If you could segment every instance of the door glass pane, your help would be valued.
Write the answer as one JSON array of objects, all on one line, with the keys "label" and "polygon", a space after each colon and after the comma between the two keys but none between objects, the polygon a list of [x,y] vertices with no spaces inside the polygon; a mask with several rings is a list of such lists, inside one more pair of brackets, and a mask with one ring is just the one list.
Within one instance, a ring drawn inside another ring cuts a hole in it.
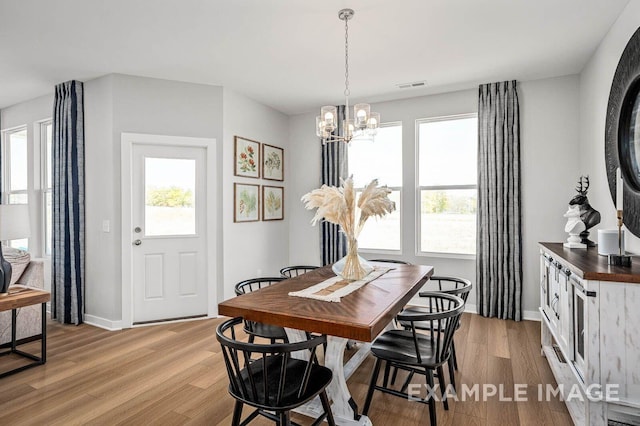
[{"label": "door glass pane", "polygon": [[584,300],[579,296],[575,298],[577,307],[576,318],[577,346],[576,350],[582,359],[584,359],[584,335],[585,331],[584,322]]},{"label": "door glass pane", "polygon": [[421,190],[421,251],[460,254],[475,254],[476,231],[477,190]]},{"label": "door glass pane", "polygon": [[28,172],[27,155],[27,135],[26,128],[9,134],[9,147],[10,153],[9,157],[10,165],[10,184],[9,191],[16,191],[27,190],[27,176]]},{"label": "door glass pane", "polygon": [[145,161],[145,235],[149,236],[172,235],[192,235],[196,233],[195,199],[196,185],[196,160],[188,159],[154,158],[147,157]]}]

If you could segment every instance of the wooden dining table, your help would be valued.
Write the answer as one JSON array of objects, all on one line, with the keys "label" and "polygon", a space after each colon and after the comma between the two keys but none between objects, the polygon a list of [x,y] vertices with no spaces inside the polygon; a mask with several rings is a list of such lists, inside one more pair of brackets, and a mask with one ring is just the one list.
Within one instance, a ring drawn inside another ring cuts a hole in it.
[{"label": "wooden dining table", "polygon": [[[241,317],[245,319],[285,327],[290,342],[306,339],[306,331],[327,335],[327,346],[324,364],[333,371],[333,379],[326,392],[332,401],[332,410],[337,424],[371,424],[368,418],[358,413],[358,408],[347,387],[346,380],[368,355],[371,342],[392,323],[394,317],[422,287],[433,274],[433,266],[408,265],[371,262],[378,267],[392,269],[352,293],[341,298],[339,303],[288,295],[289,293],[302,290],[335,276],[329,265],[259,290],[226,300],[218,305],[219,314],[230,317]],[[359,350],[344,365],[344,351],[349,340],[359,341]],[[323,412],[319,403],[309,403],[300,411],[315,418]]]}]

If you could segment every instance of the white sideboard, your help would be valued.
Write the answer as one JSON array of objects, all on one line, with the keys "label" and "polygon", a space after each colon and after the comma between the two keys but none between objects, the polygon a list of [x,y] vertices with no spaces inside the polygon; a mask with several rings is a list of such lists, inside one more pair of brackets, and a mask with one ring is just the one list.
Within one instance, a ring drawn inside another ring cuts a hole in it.
[{"label": "white sideboard", "polygon": [[565,249],[561,243],[540,243],[540,264],[541,276],[540,289],[541,335],[542,353],[548,360],[575,425],[597,426],[610,424],[623,424],[640,425],[640,259],[635,259],[631,268],[608,266],[606,256],[598,256],[596,248],[580,249]]}]

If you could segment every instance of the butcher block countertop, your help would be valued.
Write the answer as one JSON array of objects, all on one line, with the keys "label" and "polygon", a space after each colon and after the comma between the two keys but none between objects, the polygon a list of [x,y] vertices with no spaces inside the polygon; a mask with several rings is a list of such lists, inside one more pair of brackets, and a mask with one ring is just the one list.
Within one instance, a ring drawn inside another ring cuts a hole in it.
[{"label": "butcher block countertop", "polygon": [[597,247],[582,249],[568,249],[563,247],[563,243],[540,242],[539,244],[542,249],[547,252],[555,259],[560,259],[569,265],[569,269],[575,274],[581,278],[587,280],[618,282],[633,283],[640,284],[640,258],[636,257],[632,257],[632,262],[631,267],[614,266],[608,265],[608,261],[607,256],[602,256],[598,254]]}]

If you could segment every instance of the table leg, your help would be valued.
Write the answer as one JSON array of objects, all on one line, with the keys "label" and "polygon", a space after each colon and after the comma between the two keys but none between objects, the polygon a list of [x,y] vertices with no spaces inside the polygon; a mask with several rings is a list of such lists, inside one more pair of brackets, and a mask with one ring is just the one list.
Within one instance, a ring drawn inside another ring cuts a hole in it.
[{"label": "table leg", "polygon": [[12,313],[11,334],[11,352],[15,352],[16,350],[16,340],[17,328],[16,324],[17,320],[17,311],[16,309],[12,309]]},{"label": "table leg", "polygon": [[42,303],[41,314],[41,357],[40,364],[46,364],[46,302]]},{"label": "table leg", "polygon": [[[347,378],[364,359],[368,351],[368,344],[363,344],[358,353],[354,355],[345,367],[344,362],[344,352],[348,339],[328,335],[327,342],[327,351],[325,355],[325,366],[331,369],[333,373],[333,378],[327,389],[327,394],[332,403],[332,412],[337,425],[371,425],[371,421],[365,416],[358,414],[358,408],[349,391],[346,382]],[[316,418],[324,412],[318,397],[312,401],[295,411],[301,414]],[[300,341],[306,339],[306,335],[303,331],[285,328],[290,342]],[[304,354],[295,356],[299,358],[304,358]],[[307,353],[306,359],[310,358]]]}]

